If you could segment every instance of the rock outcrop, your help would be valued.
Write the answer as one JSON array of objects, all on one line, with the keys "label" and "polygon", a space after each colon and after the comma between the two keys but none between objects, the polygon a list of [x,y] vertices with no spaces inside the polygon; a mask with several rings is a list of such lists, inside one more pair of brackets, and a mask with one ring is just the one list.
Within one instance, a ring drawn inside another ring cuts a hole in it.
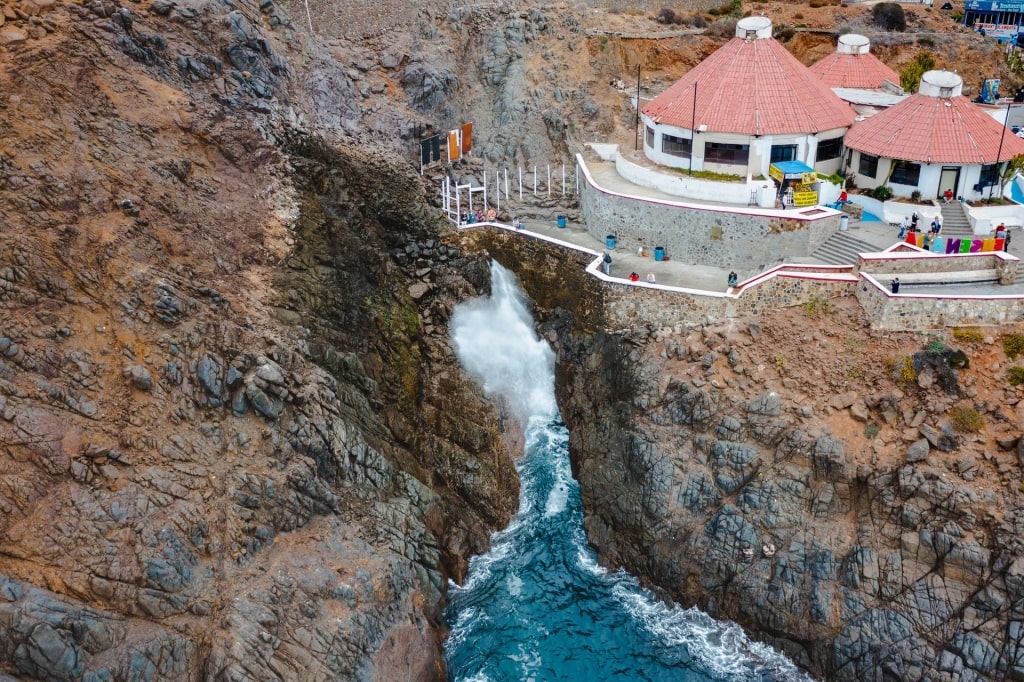
[{"label": "rock outcrop", "polygon": [[[1021,471],[1012,450],[1020,435],[1019,392],[1004,382],[1005,357],[1000,347],[976,340],[964,351],[952,352],[934,339],[912,358],[904,353],[924,343],[910,334],[871,338],[854,304],[839,302],[842,327],[797,310],[700,330],[663,330],[653,336],[564,337],[560,358],[568,372],[560,395],[571,435],[571,453],[584,498],[588,535],[606,564],[628,569],[684,604],[697,604],[715,616],[734,620],[817,675],[834,680],[1009,679],[1024,675],[1022,612]],[[928,370],[943,378],[920,387],[917,373]]]},{"label": "rock outcrop", "polygon": [[0,65],[0,106],[6,126],[0,145],[0,572],[0,678],[91,680],[272,679],[442,680],[440,612],[448,579],[463,579],[469,555],[486,550],[490,532],[508,522],[519,497],[514,468],[493,409],[463,376],[448,346],[445,323],[454,304],[487,289],[487,262],[464,257],[441,227],[418,175],[390,150],[335,146],[344,129],[324,129],[359,115],[345,96],[346,71],[326,51],[303,45],[274,5],[151,2],[127,7],[99,1],[12,13]]}]

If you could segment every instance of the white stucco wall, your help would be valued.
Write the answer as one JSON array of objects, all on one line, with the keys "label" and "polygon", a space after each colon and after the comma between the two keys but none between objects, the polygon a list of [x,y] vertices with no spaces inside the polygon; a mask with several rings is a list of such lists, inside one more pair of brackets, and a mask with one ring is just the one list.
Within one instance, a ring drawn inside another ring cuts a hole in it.
[{"label": "white stucco wall", "polygon": [[1024,227],[1024,207],[1016,204],[997,206],[967,206],[968,219],[971,224],[974,234],[978,236],[989,236],[1000,222],[1011,228],[1017,228]]},{"label": "white stucco wall", "polygon": [[[894,196],[908,198],[916,190],[920,191],[922,199],[927,200],[937,198],[943,168],[951,167],[955,164],[921,164],[921,168],[918,185],[914,186],[890,182],[889,187],[893,190]],[[851,178],[860,189],[869,189],[882,185],[889,174],[892,159],[879,158],[876,176],[873,178],[859,174],[860,154],[859,150],[853,150],[849,169]],[[961,166],[956,192],[956,196],[962,196],[969,201],[987,197],[989,193],[987,188],[980,192],[974,190],[974,186],[979,182],[982,166],[978,164]]]},{"label": "white stucco wall", "polygon": [[[841,157],[824,161],[820,164],[815,163],[818,141],[844,136],[845,128],[833,129],[816,134],[752,136],[717,132],[697,132],[692,147],[693,154],[692,163],[690,157],[667,154],[662,151],[663,135],[669,135],[683,139],[693,139],[693,134],[690,129],[657,123],[641,113],[642,133],[645,156],[659,165],[695,171],[705,170],[714,172],[768,177],[772,146],[797,145],[796,158],[823,173],[830,174],[837,172],[841,162]],[[750,148],[747,166],[713,163],[705,161],[705,147],[710,142],[746,145]],[[648,127],[654,131],[653,147],[648,144],[647,133]]]},{"label": "white stucco wall", "polygon": [[758,206],[765,208],[773,208],[775,204],[774,184],[769,180],[754,180],[735,182],[717,182],[687,175],[685,170],[674,172],[664,169],[651,169],[631,162],[619,155],[615,159],[617,172],[625,179],[639,186],[652,188],[673,196],[692,199],[747,205],[752,194],[758,198]]}]

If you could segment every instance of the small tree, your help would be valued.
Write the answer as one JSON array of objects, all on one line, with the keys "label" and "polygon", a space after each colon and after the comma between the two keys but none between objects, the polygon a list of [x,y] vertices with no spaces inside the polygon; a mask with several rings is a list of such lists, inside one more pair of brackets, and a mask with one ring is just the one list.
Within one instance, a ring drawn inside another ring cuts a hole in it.
[{"label": "small tree", "polygon": [[1019,172],[1024,171],[1024,155],[1017,155],[1008,162],[1002,175],[1003,185],[1012,178]]},{"label": "small tree", "polygon": [[901,72],[900,76],[901,86],[907,92],[915,92],[918,88],[922,76],[926,72],[935,68],[935,61],[930,52],[924,51],[920,51],[911,62],[906,65]]},{"label": "small tree", "polygon": [[875,25],[885,30],[902,32],[906,30],[906,17],[902,6],[896,3],[886,2],[875,5],[872,9],[872,15]]}]

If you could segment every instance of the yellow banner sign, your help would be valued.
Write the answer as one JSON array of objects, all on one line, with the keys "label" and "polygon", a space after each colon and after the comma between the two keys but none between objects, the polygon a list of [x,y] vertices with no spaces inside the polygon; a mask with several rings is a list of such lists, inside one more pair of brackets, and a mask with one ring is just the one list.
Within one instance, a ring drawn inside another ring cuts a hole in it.
[{"label": "yellow banner sign", "polygon": [[798,207],[812,206],[818,204],[818,192],[810,191],[808,192],[794,192],[793,197],[795,206]]}]

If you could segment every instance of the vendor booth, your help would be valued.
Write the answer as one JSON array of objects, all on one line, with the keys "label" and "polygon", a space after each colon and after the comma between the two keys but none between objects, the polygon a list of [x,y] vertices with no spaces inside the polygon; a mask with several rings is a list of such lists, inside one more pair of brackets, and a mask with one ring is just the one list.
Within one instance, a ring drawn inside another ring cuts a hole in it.
[{"label": "vendor booth", "polygon": [[800,161],[782,161],[773,163],[769,167],[769,175],[778,185],[778,197],[788,196],[786,205],[799,207],[812,206],[818,204],[817,175],[814,169]]}]

